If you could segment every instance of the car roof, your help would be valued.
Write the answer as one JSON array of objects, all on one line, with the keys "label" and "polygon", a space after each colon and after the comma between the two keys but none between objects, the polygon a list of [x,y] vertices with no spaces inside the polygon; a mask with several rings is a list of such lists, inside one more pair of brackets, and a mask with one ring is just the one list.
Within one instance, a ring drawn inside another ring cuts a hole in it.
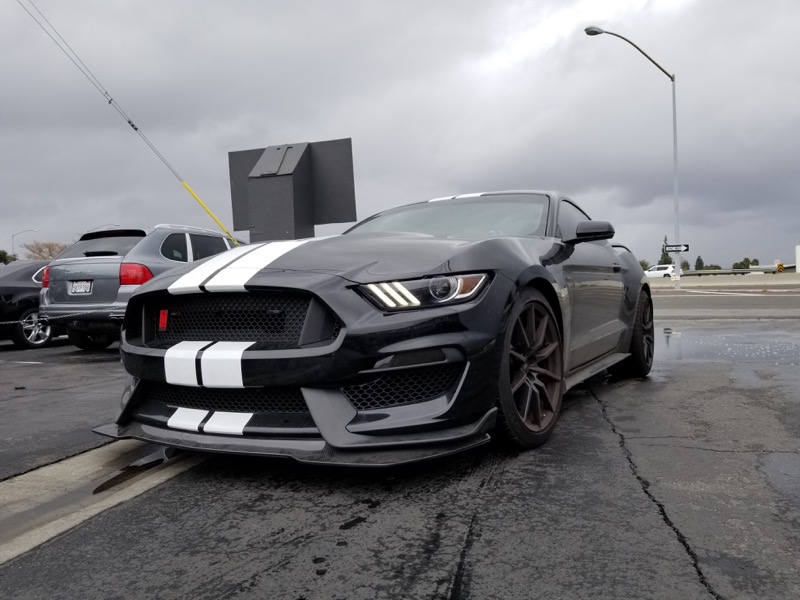
[{"label": "car roof", "polygon": [[454,200],[479,197],[485,197],[509,195],[528,194],[544,195],[555,198],[563,195],[555,191],[537,190],[506,190],[504,191],[496,191],[464,194],[449,196],[434,198],[427,201],[428,202],[437,202],[449,200]]},{"label": "car roof", "polygon": [[158,224],[147,230],[139,229],[117,228],[94,231],[85,233],[79,238],[81,241],[111,237],[145,237],[153,233],[158,230],[165,229],[178,232],[209,234],[222,237],[227,237],[224,233],[209,229],[199,227],[175,224]]}]

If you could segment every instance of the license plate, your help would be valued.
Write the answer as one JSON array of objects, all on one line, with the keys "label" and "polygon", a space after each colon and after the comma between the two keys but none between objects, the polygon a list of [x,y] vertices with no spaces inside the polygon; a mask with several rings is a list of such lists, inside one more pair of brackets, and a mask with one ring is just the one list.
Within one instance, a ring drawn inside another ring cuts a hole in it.
[{"label": "license plate", "polygon": [[91,292],[92,281],[73,281],[72,284],[71,293],[76,294],[87,294]]}]

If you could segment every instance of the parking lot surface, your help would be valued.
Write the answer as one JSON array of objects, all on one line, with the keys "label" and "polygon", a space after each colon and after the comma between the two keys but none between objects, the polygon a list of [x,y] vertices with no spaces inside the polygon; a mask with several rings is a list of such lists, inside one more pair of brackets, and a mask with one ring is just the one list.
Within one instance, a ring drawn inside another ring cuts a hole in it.
[{"label": "parking lot surface", "polygon": [[[0,583],[15,598],[602,598],[800,598],[800,445],[800,323],[786,319],[720,320],[659,318],[656,323],[656,361],[652,374],[645,380],[615,381],[601,376],[567,394],[561,420],[550,443],[535,451],[512,455],[492,446],[465,455],[398,469],[365,470],[309,467],[290,462],[203,455],[179,455],[163,462],[142,460],[158,449],[123,445],[114,459],[118,442],[76,458],[87,460],[100,451],[110,470],[104,479],[96,467],[69,466],[85,482],[65,483],[73,495],[38,505],[14,485],[70,462],[47,465],[59,454],[65,456],[105,443],[87,430],[112,418],[124,375],[113,350],[86,355],[64,345],[37,354],[0,349],[2,460],[6,481],[0,483],[1,531],[25,531],[26,520],[41,519],[45,512],[123,492],[129,495],[25,551],[13,554],[0,567]],[[0,536],[0,547],[12,548],[17,541]],[[126,470],[125,465],[138,460],[141,467]]]}]

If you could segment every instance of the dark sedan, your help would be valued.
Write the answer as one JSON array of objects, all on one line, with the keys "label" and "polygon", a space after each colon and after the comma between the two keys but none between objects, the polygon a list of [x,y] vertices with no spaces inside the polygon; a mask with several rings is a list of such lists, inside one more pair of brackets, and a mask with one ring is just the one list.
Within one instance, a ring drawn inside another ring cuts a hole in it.
[{"label": "dark sedan", "polygon": [[51,341],[53,334],[53,328],[39,318],[39,299],[42,280],[42,272],[49,262],[48,260],[21,260],[5,264],[0,264],[0,339],[11,339],[15,345],[24,348],[37,348],[47,346]]},{"label": "dark sedan", "polygon": [[449,454],[487,442],[492,437],[521,450],[538,446],[551,437],[566,389],[605,369],[629,376],[646,376],[653,360],[653,314],[648,282],[636,258],[623,246],[610,244],[615,229],[607,222],[593,221],[574,203],[557,193],[524,191],[475,194],[434,200],[386,211],[363,221],[341,236],[241,246],[196,265],[173,271],[142,286],[128,303],[121,346],[123,364],[131,376],[116,422],[95,430],[105,435],[143,439],[176,447],[223,452],[292,457],[300,461],[368,465],[401,463]]}]

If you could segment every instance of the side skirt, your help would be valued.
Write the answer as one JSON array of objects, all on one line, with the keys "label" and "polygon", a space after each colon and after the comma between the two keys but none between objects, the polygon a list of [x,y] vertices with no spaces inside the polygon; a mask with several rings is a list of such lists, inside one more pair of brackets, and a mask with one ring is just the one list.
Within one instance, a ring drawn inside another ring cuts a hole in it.
[{"label": "side skirt", "polygon": [[568,376],[566,380],[566,391],[590,378],[592,376],[621,361],[630,356],[630,353],[613,353],[602,358],[597,361],[583,367]]}]

